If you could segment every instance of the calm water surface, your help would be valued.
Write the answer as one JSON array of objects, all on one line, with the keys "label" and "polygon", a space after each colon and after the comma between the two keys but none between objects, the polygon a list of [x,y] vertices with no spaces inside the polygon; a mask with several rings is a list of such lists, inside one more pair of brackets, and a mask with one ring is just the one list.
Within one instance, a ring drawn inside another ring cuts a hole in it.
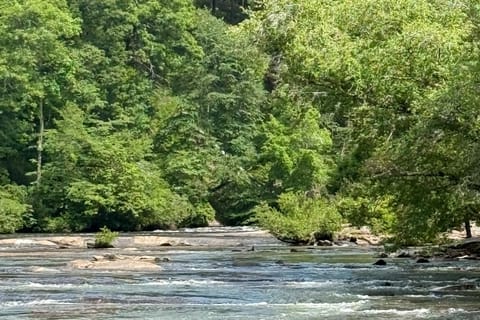
[{"label": "calm water surface", "polygon": [[[134,251],[113,249],[109,251],[57,250],[0,249],[0,319],[196,319],[370,319],[480,319],[480,292],[476,290],[452,290],[444,287],[465,283],[480,285],[480,264],[476,262],[436,262],[428,264],[415,264],[412,260],[390,259],[387,267],[376,267],[371,264],[375,261],[373,250],[354,248],[325,248],[304,249],[300,252],[290,252],[290,248],[259,238],[255,250],[238,252],[238,248],[182,249],[169,248],[141,249]],[[170,262],[162,263],[163,270],[155,273],[137,272],[98,272],[86,270],[69,271],[64,267],[68,261],[107,252],[141,255],[151,255],[171,258]],[[38,272],[38,267],[47,268]]]}]

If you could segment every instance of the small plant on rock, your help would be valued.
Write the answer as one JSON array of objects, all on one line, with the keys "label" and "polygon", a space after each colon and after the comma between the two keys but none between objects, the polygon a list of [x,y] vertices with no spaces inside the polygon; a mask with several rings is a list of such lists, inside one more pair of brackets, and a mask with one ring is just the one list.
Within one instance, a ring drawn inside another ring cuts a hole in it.
[{"label": "small plant on rock", "polygon": [[113,248],[113,242],[118,236],[118,232],[113,232],[105,226],[102,228],[100,228],[100,231],[96,233],[95,238],[94,248]]}]

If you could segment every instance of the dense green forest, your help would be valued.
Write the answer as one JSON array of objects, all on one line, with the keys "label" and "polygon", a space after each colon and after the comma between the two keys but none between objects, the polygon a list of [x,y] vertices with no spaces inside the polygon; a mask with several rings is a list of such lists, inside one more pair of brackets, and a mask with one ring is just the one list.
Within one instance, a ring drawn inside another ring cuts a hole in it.
[{"label": "dense green forest", "polygon": [[261,224],[286,241],[306,242],[314,231],[328,238],[345,223],[370,226],[375,232],[392,234],[400,244],[430,242],[440,233],[479,218],[480,205],[480,5],[477,0],[150,0],[0,0],[0,232],[61,232],[94,231],[104,226],[124,231],[206,225],[215,218],[225,224]]}]

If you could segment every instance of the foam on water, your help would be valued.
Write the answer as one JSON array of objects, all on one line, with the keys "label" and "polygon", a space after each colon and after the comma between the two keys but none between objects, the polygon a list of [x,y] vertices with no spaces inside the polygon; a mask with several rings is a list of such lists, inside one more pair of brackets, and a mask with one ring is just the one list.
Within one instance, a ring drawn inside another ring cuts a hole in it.
[{"label": "foam on water", "polygon": [[233,285],[230,283],[222,281],[210,280],[198,280],[190,279],[188,280],[159,280],[143,283],[136,284],[134,285],[143,286],[199,286],[197,287],[216,285]]},{"label": "foam on water", "polygon": [[24,307],[42,305],[70,305],[74,303],[72,303],[64,300],[44,299],[37,299],[39,300],[27,301],[14,301],[0,302],[0,308],[9,308]]},{"label": "foam on water", "polygon": [[326,287],[337,286],[343,283],[343,281],[339,281],[328,280],[324,281],[290,281],[282,282],[282,286],[288,287],[301,288],[309,288]]},{"label": "foam on water", "polygon": [[359,313],[371,315],[387,314],[392,315],[404,316],[408,315],[412,315],[418,317],[423,317],[427,316],[431,314],[431,310],[426,308],[422,308],[420,309],[407,310],[389,309],[383,309],[363,310],[359,311]]},{"label": "foam on water", "polygon": [[46,289],[44,290],[53,289],[65,289],[76,288],[74,289],[87,288],[92,287],[92,285],[86,284],[74,284],[70,283],[52,284],[47,284],[32,282],[21,285],[18,286],[21,287],[31,288],[40,289]]}]

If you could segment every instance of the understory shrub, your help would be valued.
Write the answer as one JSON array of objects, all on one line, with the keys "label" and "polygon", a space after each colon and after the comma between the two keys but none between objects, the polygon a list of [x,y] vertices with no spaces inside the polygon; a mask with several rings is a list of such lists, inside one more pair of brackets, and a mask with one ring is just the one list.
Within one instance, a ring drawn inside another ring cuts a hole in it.
[{"label": "understory shrub", "polygon": [[278,209],[264,203],[256,208],[256,219],[259,225],[269,230],[275,236],[282,241],[294,243],[305,244],[311,242],[313,233],[320,235],[326,238],[331,238],[334,232],[339,230],[342,220],[333,203],[324,198],[313,198],[301,193],[288,192],[281,195],[278,201]]},{"label": "understory shrub", "polygon": [[100,230],[95,236],[95,240],[94,247],[97,248],[112,248],[113,246],[113,242],[118,236],[118,232],[113,232],[105,226],[100,229]]},{"label": "understory shrub", "polygon": [[26,192],[24,188],[19,186],[9,184],[9,185],[0,186],[0,233],[12,233],[23,227],[26,216],[30,212],[29,206],[25,204]]}]

